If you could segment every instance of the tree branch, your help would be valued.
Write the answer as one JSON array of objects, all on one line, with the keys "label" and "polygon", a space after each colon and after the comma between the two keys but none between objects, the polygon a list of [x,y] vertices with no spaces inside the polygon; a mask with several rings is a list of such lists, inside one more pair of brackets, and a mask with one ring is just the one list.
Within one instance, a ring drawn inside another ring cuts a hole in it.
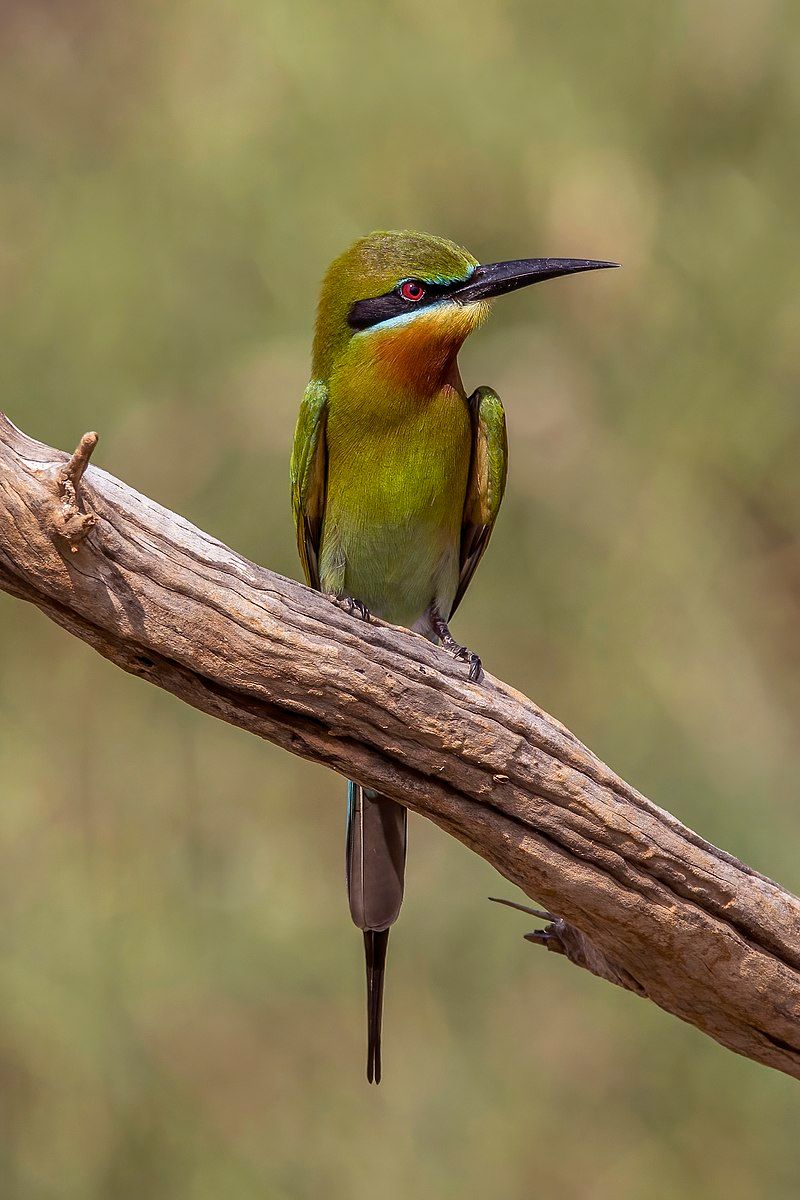
[{"label": "tree branch", "polygon": [[156,684],[196,707],[390,795],[426,816],[495,866],[508,879],[560,915],[532,938],[596,974],[640,994],[747,1057],[800,1078],[800,899],[695,834],[619,778],[559,723],[513,689],[487,676],[480,686],[468,683],[463,668],[422,638],[384,624],[359,622],[312,591],[259,567],[87,462],[97,437],[87,434],[72,459],[25,436],[0,414],[0,588],[39,607],[45,614],[127,671]]}]

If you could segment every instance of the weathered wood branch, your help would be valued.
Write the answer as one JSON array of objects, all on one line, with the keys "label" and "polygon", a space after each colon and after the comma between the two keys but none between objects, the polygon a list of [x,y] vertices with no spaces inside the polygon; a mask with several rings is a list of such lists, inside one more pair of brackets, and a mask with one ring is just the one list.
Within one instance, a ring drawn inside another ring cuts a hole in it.
[{"label": "weathered wood branch", "polygon": [[488,676],[479,686],[468,683],[463,668],[420,637],[385,625],[360,623],[312,591],[257,566],[88,462],[96,437],[88,434],[72,459],[23,435],[0,415],[0,588],[32,604],[118,665],[213,715],[397,798],[440,825],[559,916],[533,938],[600,976],[640,994],[745,1056],[800,1078],[800,899],[699,837],[614,774],[559,723],[520,694]]}]

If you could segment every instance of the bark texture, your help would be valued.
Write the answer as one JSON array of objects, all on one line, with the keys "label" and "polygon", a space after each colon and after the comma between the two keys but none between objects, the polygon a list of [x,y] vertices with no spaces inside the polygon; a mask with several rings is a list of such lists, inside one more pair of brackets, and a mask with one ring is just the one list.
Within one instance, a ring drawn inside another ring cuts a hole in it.
[{"label": "bark texture", "polygon": [[0,414],[0,588],[28,602],[122,668],[163,688],[195,707],[373,787],[428,817],[495,866],[501,874],[559,915],[531,938],[600,976],[649,999],[740,1054],[800,1078],[800,899],[705,840],[636,791],[533,702],[491,677],[471,685],[462,666],[420,637],[380,623],[363,624],[311,590],[249,562],[204,532],[88,463],[97,435],[85,435],[72,458],[28,438]]}]

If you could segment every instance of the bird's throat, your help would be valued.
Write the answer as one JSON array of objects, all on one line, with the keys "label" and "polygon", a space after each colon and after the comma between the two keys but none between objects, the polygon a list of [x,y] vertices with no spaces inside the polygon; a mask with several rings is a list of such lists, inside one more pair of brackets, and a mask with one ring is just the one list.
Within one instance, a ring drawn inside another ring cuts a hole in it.
[{"label": "bird's throat", "polygon": [[460,389],[457,362],[457,355],[465,339],[481,321],[487,306],[472,305],[461,308],[449,305],[441,308],[434,308],[405,323],[391,324],[371,330],[358,349],[367,353],[377,374],[391,385],[429,396],[448,383]]}]

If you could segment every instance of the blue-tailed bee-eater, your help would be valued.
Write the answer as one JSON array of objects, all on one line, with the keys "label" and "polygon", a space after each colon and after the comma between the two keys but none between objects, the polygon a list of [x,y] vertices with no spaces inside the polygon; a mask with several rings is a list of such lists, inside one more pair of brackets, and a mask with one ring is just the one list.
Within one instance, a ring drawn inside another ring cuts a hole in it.
[{"label": "blue-tailed bee-eater", "polygon": [[[487,316],[492,298],[551,278],[618,265],[603,261],[539,258],[480,264],[468,251],[443,238],[410,231],[380,231],[361,238],[332,263],[322,285],[313,346],[312,375],[301,404],[291,462],[292,500],[299,552],[307,582],[367,621],[370,613],[423,634],[465,663],[471,681],[480,681],[481,659],[453,638],[448,624],[466,591],[489,540],[503,498],[507,469],[507,443],[503,405],[495,392],[483,386],[467,396],[456,360],[464,340]],[[380,1082],[383,981],[389,929],[399,915],[404,889],[407,818],[405,807],[354,782],[348,783],[346,877],[352,921],[363,931],[366,959],[368,1023],[367,1078]]]}]

